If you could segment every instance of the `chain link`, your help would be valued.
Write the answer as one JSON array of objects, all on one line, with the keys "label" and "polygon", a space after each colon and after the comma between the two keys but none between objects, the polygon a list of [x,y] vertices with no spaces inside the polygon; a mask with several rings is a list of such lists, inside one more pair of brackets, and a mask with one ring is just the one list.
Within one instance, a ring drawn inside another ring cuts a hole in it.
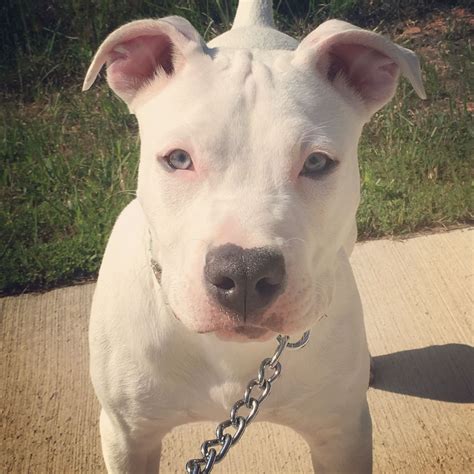
[{"label": "chain link", "polygon": [[[257,414],[261,403],[267,398],[270,393],[273,382],[281,375],[281,365],[279,359],[285,348],[298,349],[305,346],[309,338],[310,331],[306,331],[300,339],[293,343],[288,342],[290,337],[281,335],[277,337],[278,345],[272,357],[264,359],[261,363],[256,377],[248,382],[243,398],[235,402],[231,409],[229,418],[218,424],[216,428],[216,438],[204,441],[201,447],[202,458],[188,460],[185,471],[189,474],[207,474],[211,472],[215,464],[219,463],[228,453],[231,447],[236,445],[244,433],[246,428],[253,420]],[[238,413],[240,409],[248,411],[247,415]],[[234,429],[233,434],[225,430],[230,428]]]}]

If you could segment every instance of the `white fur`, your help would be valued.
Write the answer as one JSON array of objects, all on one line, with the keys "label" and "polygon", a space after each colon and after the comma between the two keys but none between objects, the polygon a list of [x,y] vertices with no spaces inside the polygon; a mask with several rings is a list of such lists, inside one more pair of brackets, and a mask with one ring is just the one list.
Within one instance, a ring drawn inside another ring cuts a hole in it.
[{"label": "white fur", "polygon": [[[348,260],[356,238],[355,215],[359,201],[357,146],[362,128],[373,110],[339,78],[332,84],[314,64],[319,64],[318,40],[307,40],[299,48],[296,41],[270,28],[269,2],[256,2],[256,8],[239,7],[238,26],[205,46],[187,24],[169,19],[145,23],[149,35],[184,28],[184,34],[169,34],[180,57],[180,68],[169,78],[157,77],[136,91],[128,88],[126,96],[140,126],[141,152],[137,197],[119,216],[106,249],[94,297],[90,327],[91,375],[102,409],[101,432],[104,457],[109,472],[157,472],[161,440],[165,433],[178,424],[199,420],[224,420],[232,403],[241,397],[247,381],[253,377],[261,359],[272,354],[278,332],[297,336],[312,327],[311,339],[306,349],[284,355],[284,374],[262,407],[257,419],[286,424],[301,433],[310,445],[316,472],[369,472],[371,468],[371,425],[366,396],[369,374],[369,359],[360,300]],[[258,320],[251,322],[269,330],[264,340],[254,341],[231,335],[236,322],[206,295],[202,282],[205,256],[209,247],[230,242],[248,248],[270,245],[279,247],[285,256],[288,288]],[[333,173],[316,180],[298,175],[307,156],[312,151],[325,151],[340,163]],[[108,37],[91,66],[84,88],[89,88],[106,59],[107,51],[120,46],[120,35],[138,35],[144,23],[136,22],[121,28],[122,34]],[[189,151],[196,170],[168,172],[161,158],[176,147]],[[162,266],[161,285],[152,273],[148,248],[151,233],[153,258]],[[330,36],[347,29],[346,24],[335,22],[328,30]],[[391,58],[398,64],[403,51],[387,46]],[[409,69],[416,82],[419,71]],[[377,42],[378,52],[386,46]]]}]

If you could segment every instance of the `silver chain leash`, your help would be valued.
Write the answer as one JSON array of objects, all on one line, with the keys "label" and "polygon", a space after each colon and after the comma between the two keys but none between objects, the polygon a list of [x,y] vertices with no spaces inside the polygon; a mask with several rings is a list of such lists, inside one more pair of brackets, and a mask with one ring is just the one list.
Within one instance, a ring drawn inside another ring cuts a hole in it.
[{"label": "silver chain leash", "polygon": [[[278,335],[277,339],[278,345],[272,357],[266,358],[261,362],[257,377],[252,379],[248,383],[243,398],[234,403],[231,409],[229,418],[216,426],[216,435],[214,439],[204,441],[201,446],[202,457],[189,460],[186,464],[186,472],[190,474],[207,474],[211,472],[215,464],[221,462],[233,446],[239,441],[248,425],[252,422],[257,414],[260,405],[269,395],[273,383],[281,374],[281,365],[279,359],[285,348],[296,349],[304,347],[309,339],[310,331],[306,331],[300,339],[293,343],[289,342],[289,336]],[[239,414],[241,408],[250,410],[247,415]],[[230,426],[234,429],[234,433],[224,432]],[[253,390],[260,392],[252,396]],[[265,373],[268,368],[272,373]]]}]

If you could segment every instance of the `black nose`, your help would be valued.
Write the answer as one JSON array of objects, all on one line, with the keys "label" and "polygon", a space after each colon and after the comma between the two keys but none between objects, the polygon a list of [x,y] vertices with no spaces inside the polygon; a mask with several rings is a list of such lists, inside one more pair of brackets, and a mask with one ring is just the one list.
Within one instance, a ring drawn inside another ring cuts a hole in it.
[{"label": "black nose", "polygon": [[270,305],[284,289],[286,276],[284,257],[280,251],[272,247],[267,247],[244,249],[233,244],[226,244],[210,250],[207,254],[204,272],[204,280],[208,293],[224,307],[237,314],[245,320],[247,316]]}]

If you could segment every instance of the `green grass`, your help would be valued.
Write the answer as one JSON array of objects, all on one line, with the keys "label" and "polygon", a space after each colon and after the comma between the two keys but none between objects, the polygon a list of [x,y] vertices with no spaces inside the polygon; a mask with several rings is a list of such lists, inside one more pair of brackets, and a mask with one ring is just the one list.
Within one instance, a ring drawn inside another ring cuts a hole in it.
[{"label": "green grass", "polygon": [[[466,95],[462,95],[463,82],[455,83],[449,90],[432,65],[425,64],[426,87],[429,98],[425,103],[416,98],[410,86],[404,81],[391,105],[377,114],[365,131],[359,149],[362,192],[361,205],[358,214],[358,227],[362,239],[388,235],[402,235],[431,227],[441,227],[470,222],[473,216],[472,188],[473,150],[473,137],[472,114],[467,111]],[[472,53],[467,51],[462,60],[472,61]],[[452,58],[451,65],[455,62],[460,58]],[[457,94],[453,95],[453,88],[457,88]]]},{"label": "green grass", "polygon": [[99,92],[90,94],[56,93],[38,108],[29,106],[7,109],[2,126],[0,152],[4,165],[0,185],[3,205],[0,224],[2,231],[1,273],[0,287],[5,288],[48,285],[83,277],[97,270],[106,239],[117,214],[134,195],[137,167],[138,145],[133,117],[127,114],[121,103],[103,87]]},{"label": "green grass", "polygon": [[[0,158],[3,164],[0,176],[0,267],[0,291],[9,292],[46,288],[96,274],[112,224],[119,212],[134,197],[138,160],[138,144],[135,119],[102,83],[87,94],[80,94],[80,84],[93,50],[72,47],[68,57],[63,57],[65,77],[61,82],[52,71],[46,81],[38,71],[45,65],[23,64],[28,55],[27,48],[16,57],[18,73],[0,71],[4,78],[11,74],[8,93],[4,94],[0,122]],[[423,67],[429,100],[423,102],[416,97],[408,84],[403,80],[392,103],[376,115],[365,131],[360,147],[362,202],[358,217],[359,231],[362,238],[404,234],[430,227],[447,226],[468,222],[472,219],[471,158],[473,140],[472,117],[467,108],[472,97],[472,50],[463,24],[453,23],[444,35],[434,63],[425,62]],[[209,36],[217,33],[231,16],[228,3],[213,2],[213,9],[197,15],[190,0],[174,7],[198,21],[202,32],[207,30]],[[308,31],[307,12],[291,11],[292,2],[287,2],[278,19],[288,30],[301,34]],[[326,8],[353,8],[354,1],[327,2]],[[421,45],[405,43],[415,49]],[[56,41],[68,45],[56,35]],[[44,56],[46,66],[51,58]],[[32,52],[38,63],[38,53]]]}]

